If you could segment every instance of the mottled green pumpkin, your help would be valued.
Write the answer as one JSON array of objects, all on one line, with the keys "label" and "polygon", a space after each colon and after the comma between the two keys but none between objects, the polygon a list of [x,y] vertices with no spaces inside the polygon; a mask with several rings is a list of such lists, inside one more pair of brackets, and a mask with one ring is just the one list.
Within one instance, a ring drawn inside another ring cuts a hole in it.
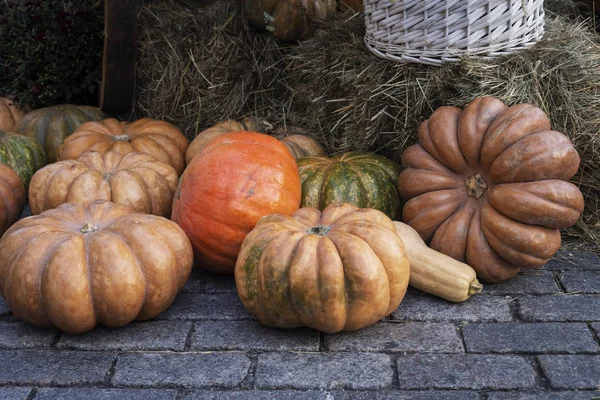
[{"label": "mottled green pumpkin", "polygon": [[316,208],[322,211],[331,204],[338,202],[349,203],[361,208],[370,208],[377,209],[393,219],[399,215],[400,201],[397,186],[397,181],[400,171],[399,165],[384,157],[373,153],[363,152],[350,152],[330,157],[305,157],[297,160],[302,184],[302,198],[301,207],[309,207]]},{"label": "mottled green pumpkin", "polygon": [[63,105],[52,106],[38,109],[26,114],[12,129],[16,132],[35,139],[44,148],[49,163],[57,162],[58,149],[62,142],[76,130],[81,125],[86,122],[93,121],[100,121],[109,117],[96,107],[63,104]]},{"label": "mottled green pumpkin", "polygon": [[35,172],[46,165],[46,156],[42,147],[33,139],[23,135],[18,134],[14,132],[9,132],[0,130],[0,162],[9,166],[15,171],[27,189],[30,181]]}]

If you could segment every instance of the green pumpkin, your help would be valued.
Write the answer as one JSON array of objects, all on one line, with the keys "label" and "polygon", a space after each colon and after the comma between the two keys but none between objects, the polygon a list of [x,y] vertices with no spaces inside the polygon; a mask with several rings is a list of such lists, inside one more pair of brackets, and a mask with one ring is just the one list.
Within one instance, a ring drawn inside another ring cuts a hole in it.
[{"label": "green pumpkin", "polygon": [[34,173],[39,169],[46,165],[46,156],[42,147],[33,139],[26,136],[11,132],[0,130],[0,162],[9,166],[15,171],[23,183],[26,189],[28,189],[29,183]]},{"label": "green pumpkin", "polygon": [[35,139],[44,148],[49,164],[57,161],[59,147],[65,139],[69,136],[81,125],[86,122],[93,121],[100,121],[109,117],[96,107],[82,106],[67,104],[52,106],[38,109],[26,114],[12,129],[16,132]]},{"label": "green pumpkin", "polygon": [[305,157],[297,160],[302,186],[302,198],[301,207],[313,207],[322,211],[329,205],[336,202],[346,202],[361,208],[373,208],[383,212],[393,219],[399,215],[400,203],[397,182],[400,171],[399,165],[384,157],[373,153],[361,152],[351,152],[330,157]]}]

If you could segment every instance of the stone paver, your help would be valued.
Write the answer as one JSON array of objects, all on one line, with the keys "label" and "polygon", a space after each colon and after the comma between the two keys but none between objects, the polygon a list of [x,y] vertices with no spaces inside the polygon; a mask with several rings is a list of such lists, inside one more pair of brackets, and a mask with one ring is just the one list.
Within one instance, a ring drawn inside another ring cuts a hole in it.
[{"label": "stone paver", "polygon": [[0,352],[0,385],[67,385],[86,384],[90,385],[103,383],[112,363],[115,358],[115,354],[108,352],[71,352],[65,351],[53,352],[38,350],[5,350]]},{"label": "stone paver", "polygon": [[487,400],[590,400],[600,395],[600,392],[584,391],[538,391],[536,392],[520,392],[516,393],[504,392],[491,392],[487,393]]},{"label": "stone paver", "polygon": [[469,391],[452,391],[430,390],[423,391],[381,390],[375,391],[332,391],[331,394],[334,397],[330,400],[441,400],[478,400],[480,397],[477,392]]},{"label": "stone paver", "polygon": [[574,251],[560,250],[554,258],[549,261],[543,268],[549,270],[600,270],[600,256],[594,254],[589,252],[579,251]]},{"label": "stone paver", "polygon": [[542,270],[524,270],[513,278],[503,282],[495,283],[484,283],[484,289],[482,293],[486,295],[520,295],[526,293],[533,295],[551,294],[562,293],[557,284],[553,272]]},{"label": "stone paver", "polygon": [[409,322],[396,323],[382,323],[354,332],[344,332],[325,336],[325,349],[332,351],[364,351],[387,352],[426,352],[459,353],[464,352],[462,341],[454,324],[446,323],[431,323]]},{"label": "stone paver", "polygon": [[180,351],[184,350],[187,336],[191,329],[192,323],[179,321],[155,321],[153,322],[135,322],[120,328],[99,327],[90,332],[78,335],[63,334],[55,347],[59,348],[87,350],[167,350]]},{"label": "stone paver", "polygon": [[9,314],[10,311],[8,305],[4,299],[4,298],[0,296],[0,316],[4,316],[8,314]]},{"label": "stone paver", "polygon": [[600,355],[544,355],[538,357],[541,369],[549,381],[552,388],[557,389],[585,389],[600,390]]},{"label": "stone paver", "polygon": [[560,276],[561,281],[567,292],[581,293],[600,294],[600,270],[595,271],[566,271],[561,273]]},{"label": "stone paver", "polygon": [[197,388],[214,386],[219,387],[234,387],[239,385],[247,375],[251,362],[245,354],[223,352],[225,353],[131,353],[119,355],[116,367],[111,383],[118,386],[146,386],[163,387],[167,385],[185,388]]},{"label": "stone paver", "polygon": [[13,322],[0,322],[0,348],[9,349],[50,349],[59,331],[54,329],[47,329],[39,328],[29,324],[19,321]]},{"label": "stone paver", "polygon": [[523,357],[511,355],[496,355],[462,354],[453,355],[439,354],[416,354],[412,355],[399,356],[397,360],[397,369],[400,388],[407,389],[524,389],[533,387],[536,383],[536,373],[532,365]]},{"label": "stone paver", "polygon": [[264,390],[231,390],[227,391],[223,390],[200,390],[181,396],[180,400],[334,400],[329,397],[327,392],[315,390],[308,391],[292,390],[278,390],[274,391]]},{"label": "stone paver", "polygon": [[183,290],[187,292],[204,292],[209,293],[232,292],[236,292],[235,280],[233,275],[218,274],[202,270],[198,268],[194,268]]},{"label": "stone paver", "polygon": [[594,295],[576,294],[578,295],[535,296],[522,297],[518,299],[518,313],[520,318],[526,321],[600,321],[600,296]]},{"label": "stone paver", "polygon": [[309,329],[271,329],[254,320],[244,321],[202,321],[195,324],[191,345],[192,350],[254,350],[277,351],[291,350],[304,351],[319,351],[320,340],[318,331]]},{"label": "stone paver", "polygon": [[600,347],[593,337],[586,323],[471,323],[462,328],[467,351],[473,353],[581,353],[590,352],[595,353],[600,352]]},{"label": "stone paver", "polygon": [[600,323],[594,323],[590,325],[592,326],[591,327],[594,332],[595,332],[597,339],[599,342],[600,344]]},{"label": "stone paver", "polygon": [[255,377],[255,387],[263,389],[281,389],[285,388],[296,389],[377,389],[391,387],[393,378],[392,362],[389,355],[369,353],[267,353],[259,355]]},{"label": "stone paver", "polygon": [[172,389],[136,389],[92,388],[43,388],[38,390],[34,400],[72,400],[77,399],[110,400],[177,400],[177,391]]},{"label": "stone paver", "polygon": [[5,400],[3,399],[10,400],[27,400],[32,390],[31,388],[17,387],[0,387],[0,399]]},{"label": "stone paver", "polygon": [[176,320],[180,319],[191,320],[202,320],[206,319],[215,320],[234,320],[251,319],[250,314],[246,311],[238,297],[237,293],[210,293],[180,292],[171,306],[171,307],[155,319],[161,319]]},{"label": "stone paver", "polygon": [[468,300],[462,303],[452,303],[440,298],[429,295],[411,294],[407,294],[397,310],[392,313],[392,319],[403,320],[433,322],[452,321],[512,321],[512,316],[508,305],[513,299],[501,296],[475,295]]}]

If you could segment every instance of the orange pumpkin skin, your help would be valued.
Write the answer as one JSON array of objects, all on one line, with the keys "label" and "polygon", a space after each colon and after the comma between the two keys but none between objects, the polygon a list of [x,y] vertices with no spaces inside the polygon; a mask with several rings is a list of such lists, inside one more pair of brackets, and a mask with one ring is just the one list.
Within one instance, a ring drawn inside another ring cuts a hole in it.
[{"label": "orange pumpkin skin", "polygon": [[174,168],[145,153],[131,153],[123,154],[113,151],[102,154],[96,151],[88,151],[76,160],[65,160],[50,164],[36,172],[31,180],[29,194],[29,204],[34,215],[68,202],[85,206],[97,200],[110,201],[130,207],[133,212],[147,213],[170,218],[173,195],[177,186],[178,176]]},{"label": "orange pumpkin skin", "polygon": [[247,118],[242,121],[228,120],[220,122],[209,128],[197,134],[195,138],[190,143],[186,152],[186,164],[189,164],[195,155],[199,153],[210,140],[222,134],[235,131],[255,131],[256,127],[252,119]]},{"label": "orange pumpkin skin", "polygon": [[3,255],[0,259],[0,293],[16,317],[39,327],[56,327],[68,333],[81,333],[91,330],[98,324],[114,327],[122,326],[134,320],[145,320],[155,317],[169,307],[176,295],[183,287],[191,271],[193,260],[191,245],[184,232],[170,220],[154,215],[131,213],[127,207],[108,202],[99,201],[85,207],[67,203],[39,215],[25,218],[14,224],[0,240]]},{"label": "orange pumpkin skin", "polygon": [[235,267],[235,277],[238,294],[245,308],[264,325],[280,328],[293,328],[306,326],[329,333],[357,330],[375,323],[395,310],[404,298],[410,278],[409,260],[403,242],[396,233],[392,220],[380,211],[366,208],[361,209],[347,203],[334,203],[321,212],[313,208],[300,208],[292,216],[272,215],[262,217],[244,241]]},{"label": "orange pumpkin skin", "polygon": [[0,130],[11,131],[15,125],[27,112],[17,107],[11,99],[0,97]]},{"label": "orange pumpkin skin", "polygon": [[195,259],[201,267],[219,273],[232,274],[242,241],[262,216],[275,213],[290,215],[299,208],[301,196],[301,186],[296,162],[280,141],[268,135],[254,132],[237,131],[220,135],[209,142],[187,167],[180,180],[173,202],[172,220],[178,223],[188,235],[195,250]]},{"label": "orange pumpkin skin", "polygon": [[189,144],[188,140],[178,128],[168,122],[145,118],[129,123],[110,118],[99,122],[88,122],[83,124],[70,136],[64,140],[59,149],[59,160],[76,159],[87,151],[96,151],[103,153],[112,150],[125,154],[131,152],[143,152],[151,155],[160,161],[172,165],[180,176],[185,166],[185,153]]},{"label": "orange pumpkin skin", "polygon": [[5,164],[0,163],[0,238],[6,230],[19,219],[27,200],[25,188],[21,180],[14,170]]},{"label": "orange pumpkin skin", "polygon": [[577,221],[584,207],[583,197],[577,187],[569,182],[579,167],[580,158],[566,135],[551,130],[549,120],[543,111],[531,105],[521,104],[509,108],[499,100],[492,97],[483,97],[473,101],[463,110],[453,107],[440,107],[419,128],[419,144],[410,147],[403,153],[402,162],[405,169],[400,175],[398,183],[400,194],[408,200],[403,208],[403,220],[414,228],[431,247],[473,267],[479,277],[488,282],[498,282],[514,276],[520,268],[536,268],[546,263],[559,249],[561,241],[559,229],[570,226]]}]

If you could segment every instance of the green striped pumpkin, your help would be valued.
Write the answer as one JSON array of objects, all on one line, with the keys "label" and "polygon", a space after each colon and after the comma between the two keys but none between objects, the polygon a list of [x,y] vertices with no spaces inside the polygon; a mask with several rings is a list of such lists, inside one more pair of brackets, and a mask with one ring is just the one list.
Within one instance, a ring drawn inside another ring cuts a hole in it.
[{"label": "green striped pumpkin", "polygon": [[0,130],[0,162],[9,166],[15,171],[23,183],[26,189],[28,189],[29,183],[34,173],[39,169],[46,165],[46,156],[42,147],[33,139],[26,136],[11,132]]},{"label": "green striped pumpkin", "polygon": [[336,202],[342,202],[349,203],[361,208],[373,208],[383,212],[391,218],[395,218],[399,215],[400,201],[397,185],[398,176],[400,172],[399,165],[384,157],[373,153],[363,152],[351,152],[337,155],[331,158],[314,156],[297,159],[302,185],[302,198],[301,207],[313,207],[322,211],[329,205]]},{"label": "green striped pumpkin", "polygon": [[100,121],[109,117],[96,107],[63,104],[63,105],[52,106],[38,109],[28,113],[14,126],[13,130],[18,133],[33,138],[43,146],[47,156],[48,162],[52,163],[57,161],[59,147],[65,139],[69,136],[81,125],[86,122],[93,121]]}]

